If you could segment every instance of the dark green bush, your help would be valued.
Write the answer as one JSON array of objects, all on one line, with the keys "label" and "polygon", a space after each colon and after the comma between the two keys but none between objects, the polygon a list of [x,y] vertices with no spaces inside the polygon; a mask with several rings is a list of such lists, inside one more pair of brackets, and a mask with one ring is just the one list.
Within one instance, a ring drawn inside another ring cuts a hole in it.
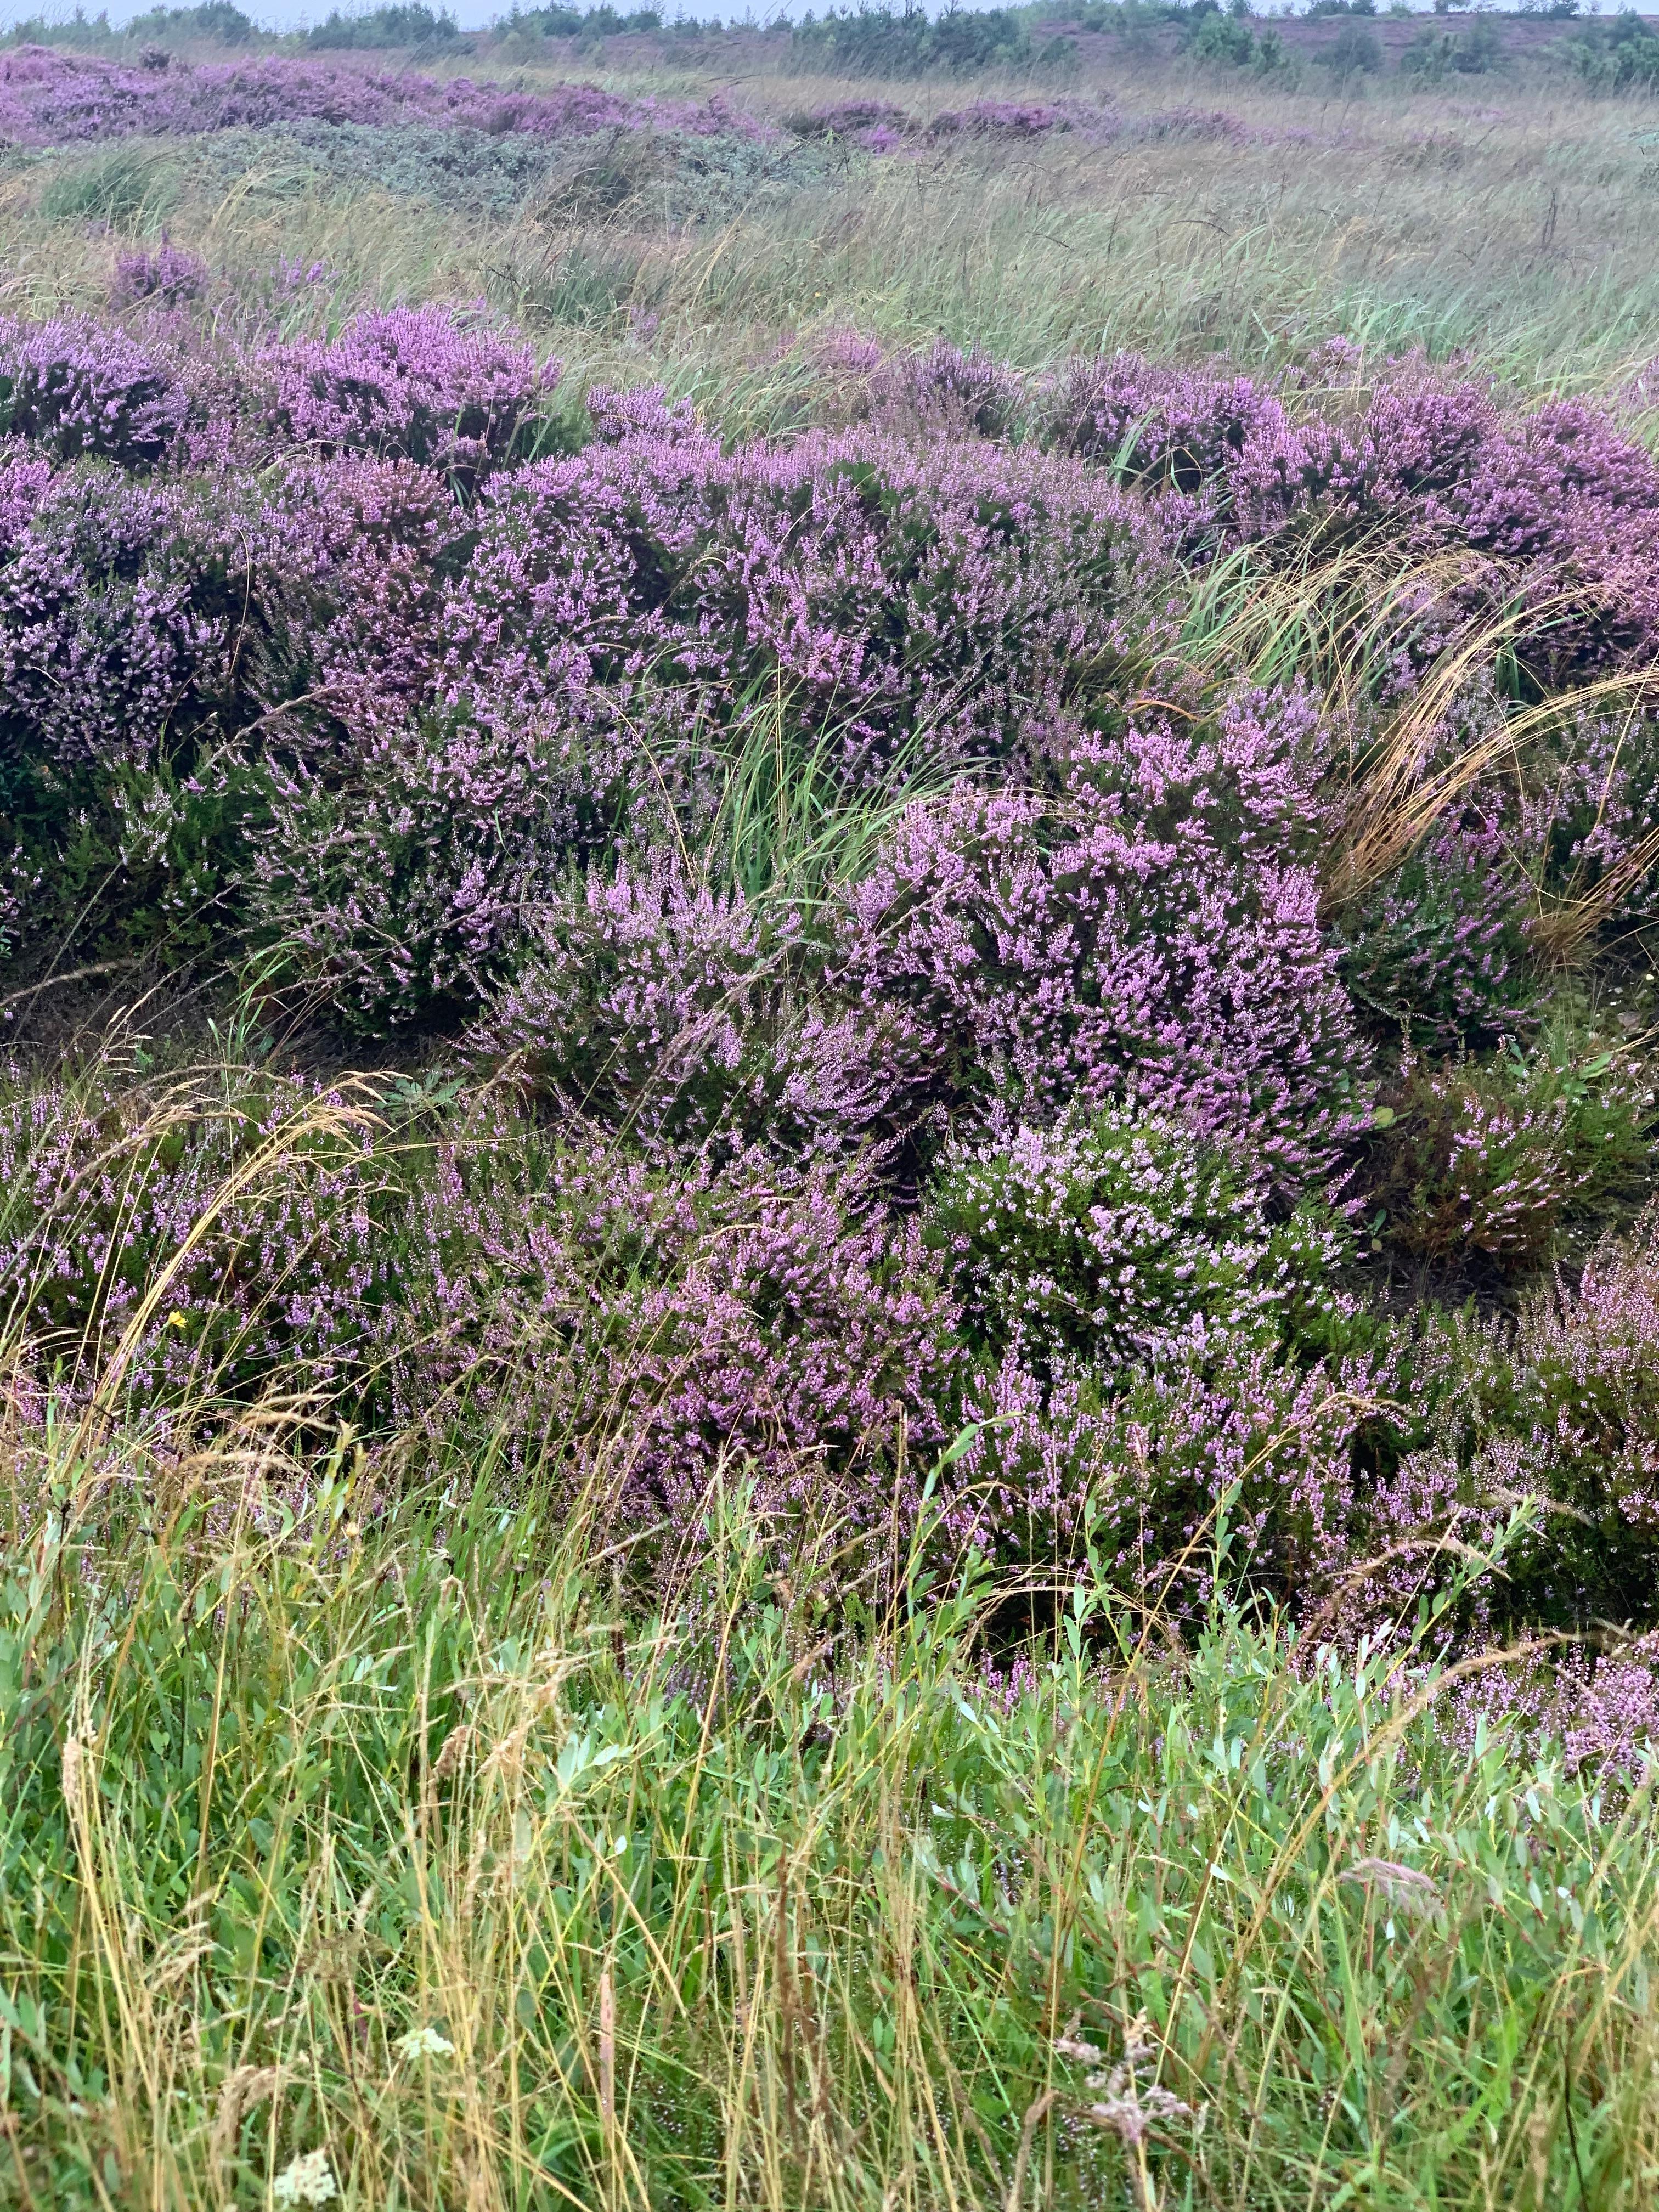
[{"label": "dark green bush", "polygon": [[663,27],[660,10],[648,8],[622,13],[607,3],[580,9],[570,5],[556,4],[520,12],[516,7],[501,25],[505,32],[523,32],[549,37],[599,37],[658,31]]},{"label": "dark green bush", "polygon": [[1382,65],[1382,52],[1376,35],[1369,29],[1352,23],[1345,25],[1332,45],[1317,59],[1340,79],[1378,72]]},{"label": "dark green bush", "polygon": [[1439,1265],[1480,1255],[1511,1273],[1536,1268],[1553,1256],[1561,1229],[1574,1220],[1591,1219],[1638,1194],[1650,1172],[1651,1095],[1626,1067],[1606,1053],[1578,1060],[1562,1039],[1528,1054],[1511,1046],[1487,1060],[1407,1064],[1391,1107],[1379,1113],[1380,1133],[1366,1167],[1367,1202],[1377,1206],[1376,1225],[1401,1252]]},{"label": "dark green bush", "polygon": [[1652,91],[1659,87],[1659,38],[1643,18],[1632,12],[1622,12],[1610,22],[1589,23],[1566,50],[1567,61],[1587,88],[1597,92]]},{"label": "dark green bush", "polygon": [[1246,67],[1255,58],[1256,41],[1247,21],[1231,15],[1208,14],[1200,19],[1186,44],[1194,58],[1213,64]]}]

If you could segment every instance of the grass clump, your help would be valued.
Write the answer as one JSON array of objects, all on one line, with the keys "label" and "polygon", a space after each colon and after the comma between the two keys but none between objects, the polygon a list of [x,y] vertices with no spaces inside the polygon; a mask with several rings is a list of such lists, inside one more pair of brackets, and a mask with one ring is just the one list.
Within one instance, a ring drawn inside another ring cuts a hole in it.
[{"label": "grass clump", "polygon": [[1327,2204],[1359,2181],[1378,2203],[1528,2203],[1583,2185],[1593,2203],[1644,2202],[1656,2056],[1645,2015],[1659,1900],[1650,1793],[1574,1774],[1558,1739],[1445,1725],[1469,1679],[1436,1668],[1428,1626],[1386,1655],[1338,1656],[1218,1607],[1178,1662],[1110,1601],[1085,1560],[1046,1635],[1008,1670],[982,1644],[1004,1593],[969,1560],[939,1576],[909,1550],[861,1583],[828,1533],[780,1550],[738,1491],[712,1493],[668,1599],[641,1604],[583,1518],[554,1533],[533,1480],[515,1504],[453,1506],[440,1469],[387,1516],[373,1503],[382,1477],[347,1440],[318,1452],[278,1417],[205,1454],[135,1434],[91,1470],[73,1443],[13,1460],[0,1692],[7,1710],[0,1921],[8,1954],[9,2187],[38,2203],[258,2204],[326,2172],[343,2204],[526,2203],[1035,2206],[1128,2202]]}]

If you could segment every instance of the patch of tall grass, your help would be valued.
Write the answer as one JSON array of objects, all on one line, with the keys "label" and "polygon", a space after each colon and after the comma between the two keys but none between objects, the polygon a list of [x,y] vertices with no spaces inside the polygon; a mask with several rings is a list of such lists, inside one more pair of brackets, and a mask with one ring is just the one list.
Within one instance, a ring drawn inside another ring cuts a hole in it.
[{"label": "patch of tall grass", "polygon": [[[484,1439],[371,1460],[319,1406],[287,1404],[198,1446],[187,1428],[9,1430],[0,1557],[0,2192],[18,2205],[177,2208],[301,2201],[324,2171],[345,2206],[912,2207],[1651,2205],[1659,2193],[1659,1868],[1650,1780],[1573,1775],[1556,1747],[1448,1724],[1471,1674],[1438,1665],[1427,1610],[1383,1648],[1340,1650],[1218,1603],[1187,1649],[1112,1600],[1094,1558],[1016,1586],[934,1542],[766,1525],[732,1469],[694,1528],[657,1532],[653,1575],[606,1539],[602,1467],[570,1516],[554,1468],[507,1470]],[[1236,1540],[1208,1528],[1189,1565]]]},{"label": "patch of tall grass", "polygon": [[[706,143],[691,173],[667,191],[649,161],[618,203],[576,207],[529,185],[514,205],[492,152],[482,150],[476,204],[468,202],[465,149],[446,160],[441,197],[422,195],[422,160],[400,161],[386,131],[383,179],[336,173],[286,131],[238,133],[234,176],[211,139],[91,159],[80,149],[29,157],[0,182],[9,252],[3,297],[32,311],[100,300],[114,246],[102,223],[172,233],[238,283],[286,261],[328,268],[307,303],[337,322],[365,301],[487,295],[586,376],[612,383],[660,376],[717,406],[732,432],[790,426],[823,397],[810,343],[820,333],[856,325],[897,346],[947,335],[1031,370],[1074,353],[1127,347],[1164,358],[1225,352],[1243,365],[1274,368],[1338,333],[1379,360],[1420,349],[1524,392],[1580,392],[1638,404],[1656,318],[1656,283],[1644,219],[1643,109],[1518,88],[1494,114],[1470,117],[1439,92],[1398,90],[1343,107],[1257,82],[1227,86],[1226,131],[1212,129],[1216,85],[1164,72],[1105,85],[1127,129],[1102,143],[1073,131],[1011,145],[964,140],[900,156],[756,164],[755,149]],[[836,95],[834,80],[783,75],[744,81],[743,101],[763,116],[787,114]],[[627,90],[706,94],[720,86],[696,71],[609,71],[605,82]],[[896,82],[890,90],[919,113],[953,94]],[[167,204],[131,179],[155,161],[167,169]],[[840,88],[868,99],[870,80]]]}]

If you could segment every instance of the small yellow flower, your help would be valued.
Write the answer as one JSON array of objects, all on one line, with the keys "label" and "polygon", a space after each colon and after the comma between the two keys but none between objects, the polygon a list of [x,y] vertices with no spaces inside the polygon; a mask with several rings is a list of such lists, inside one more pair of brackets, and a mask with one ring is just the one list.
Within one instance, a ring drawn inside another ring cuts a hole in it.
[{"label": "small yellow flower", "polygon": [[182,1330],[187,1326],[186,1316],[183,1311],[175,1308],[169,1313],[167,1324],[169,1328]]}]

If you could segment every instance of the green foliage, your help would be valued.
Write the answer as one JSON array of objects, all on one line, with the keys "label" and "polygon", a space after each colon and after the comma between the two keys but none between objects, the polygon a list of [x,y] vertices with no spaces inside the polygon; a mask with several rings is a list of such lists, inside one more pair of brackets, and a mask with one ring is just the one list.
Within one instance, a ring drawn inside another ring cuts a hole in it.
[{"label": "green foliage", "polygon": [[[1373,2206],[1570,2200],[1581,2171],[1600,2204],[1650,2155],[1656,2058],[1645,2014],[1659,1882],[1651,1806],[1489,1724],[1448,1732],[1456,1685],[1435,1668],[1431,1620],[1383,1655],[1340,1662],[1219,1609],[1178,1665],[1111,1607],[1091,1561],[1047,1636],[1005,1676],[976,1650],[1002,1595],[970,1568],[936,1582],[912,1559],[896,1607],[831,1600],[825,1539],[781,1559],[741,1509],[719,1509],[675,1609],[635,1607],[576,1533],[554,1537],[534,1484],[515,1509],[447,1504],[459,1465],[367,1527],[374,1474],[345,1442],[302,1465],[270,1429],[247,1458],[191,1463],[133,1437],[122,1485],[80,1488],[70,1456],[14,1461],[6,1572],[0,1584],[0,1905],[9,2116],[0,2172],[64,2212],[143,2198],[160,2212],[258,2204],[297,2156],[323,2154],[349,2212],[392,2203],[438,2212],[490,2177],[533,2212],[576,2202],[802,2212],[912,2199],[987,2212],[1143,2201],[1308,2206],[1360,2188]],[[1089,2118],[1113,2069],[1120,2125]]]},{"label": "green foliage", "polygon": [[259,37],[254,22],[231,0],[199,0],[199,4],[183,7],[155,6],[112,27],[106,9],[90,18],[78,5],[70,17],[42,15],[18,21],[0,35],[0,45],[53,45],[99,52],[145,45],[167,46],[196,40],[243,46]]},{"label": "green foliage", "polygon": [[571,5],[555,4],[521,11],[516,5],[501,21],[501,30],[544,36],[593,38],[659,31],[663,27],[661,9],[649,7],[623,13],[607,3],[580,9]]},{"label": "green foliage", "polygon": [[1319,63],[1340,79],[1378,72],[1382,67],[1382,50],[1373,31],[1349,23],[1340,30],[1333,43],[1318,55]]},{"label": "green foliage", "polygon": [[1310,1215],[1275,1228],[1267,1221],[1261,1193],[1223,1155],[1197,1143],[1176,1124],[1115,1112],[1073,1118],[1051,1132],[1021,1129],[1009,1139],[950,1149],[926,1212],[927,1241],[947,1255],[981,1342],[999,1357],[1016,1342],[1037,1359],[1079,1358],[1109,1372],[1172,1347],[1200,1329],[1217,1346],[1274,1341],[1299,1286],[1327,1277],[1340,1260],[1340,1241],[1319,1234]]},{"label": "green foliage", "polygon": [[249,43],[258,37],[255,23],[231,0],[198,0],[198,4],[185,7],[158,6],[132,17],[124,27],[126,39],[142,43],[200,40],[235,46]]},{"label": "green foliage", "polygon": [[1639,1196],[1650,1167],[1654,1097],[1638,1073],[1607,1052],[1580,1058],[1559,1032],[1528,1053],[1512,1044],[1487,1060],[1463,1059],[1438,1066],[1408,1060],[1366,1169],[1367,1204],[1378,1207],[1378,1227],[1403,1253],[1435,1262],[1454,1261],[1473,1249],[1504,1267],[1522,1272],[1548,1261],[1563,1226]]},{"label": "green foliage", "polygon": [[899,15],[884,6],[844,11],[831,8],[820,18],[808,9],[792,33],[792,54],[800,64],[848,75],[919,76],[937,69],[958,76],[1024,64],[1030,58],[1030,33],[1024,15],[1014,9],[995,8],[976,10],[950,7],[935,18],[908,4]]},{"label": "green foliage", "polygon": [[1610,21],[1588,24],[1565,49],[1566,60],[1586,88],[1599,93],[1651,92],[1659,87],[1659,37],[1643,17],[1632,11],[1622,11]]},{"label": "green foliage", "polygon": [[92,222],[108,228],[134,230],[154,228],[167,213],[179,191],[179,168],[173,158],[143,143],[130,141],[58,170],[47,177],[40,193],[41,216],[52,222]]},{"label": "green foliage", "polygon": [[459,35],[455,18],[447,9],[434,10],[422,0],[394,0],[394,4],[384,5],[367,13],[344,15],[337,7],[323,22],[313,26],[306,34],[306,45],[319,49],[398,48],[439,46],[455,42]]},{"label": "green foliage", "polygon": [[1246,66],[1256,58],[1257,42],[1248,21],[1234,15],[1207,14],[1199,19],[1188,40],[1189,52],[1199,60],[1224,65]]},{"label": "green foliage", "polygon": [[1502,40],[1493,23],[1485,16],[1477,16],[1458,35],[1423,26],[1400,58],[1401,72],[1423,82],[1437,82],[1449,74],[1476,75],[1486,73],[1499,64],[1502,56]]}]

